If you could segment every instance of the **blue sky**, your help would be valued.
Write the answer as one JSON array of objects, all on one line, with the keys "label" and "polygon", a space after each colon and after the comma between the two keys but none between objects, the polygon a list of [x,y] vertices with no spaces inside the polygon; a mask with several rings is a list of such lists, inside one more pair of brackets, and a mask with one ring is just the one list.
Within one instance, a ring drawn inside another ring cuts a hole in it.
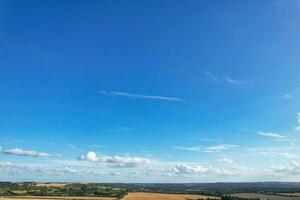
[{"label": "blue sky", "polygon": [[224,181],[294,181],[300,179],[300,113],[299,97],[300,53],[299,1],[268,0],[264,1],[174,1],[12,1],[0,0],[0,9],[0,174],[2,180],[19,181],[73,181],[96,182],[201,182]]}]

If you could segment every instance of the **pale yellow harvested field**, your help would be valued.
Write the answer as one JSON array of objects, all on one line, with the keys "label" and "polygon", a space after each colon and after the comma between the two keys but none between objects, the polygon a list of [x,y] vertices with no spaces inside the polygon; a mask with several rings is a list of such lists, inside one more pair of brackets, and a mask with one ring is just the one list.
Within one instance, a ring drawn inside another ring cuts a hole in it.
[{"label": "pale yellow harvested field", "polygon": [[115,200],[115,198],[109,197],[94,197],[76,196],[17,196],[19,197],[13,196],[15,197],[1,197],[0,200]]},{"label": "pale yellow harvested field", "polygon": [[220,199],[216,197],[203,196],[201,195],[193,195],[169,194],[151,193],[129,193],[128,195],[123,198],[123,200],[195,200],[202,199],[204,200],[208,198],[213,199]]}]

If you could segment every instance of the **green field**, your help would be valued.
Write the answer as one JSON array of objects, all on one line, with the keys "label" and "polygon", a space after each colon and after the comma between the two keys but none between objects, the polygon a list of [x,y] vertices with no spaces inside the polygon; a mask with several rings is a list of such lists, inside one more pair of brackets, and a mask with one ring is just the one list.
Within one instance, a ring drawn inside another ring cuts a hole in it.
[{"label": "green field", "polygon": [[114,198],[119,199],[123,198],[127,193],[125,189],[121,189],[116,187],[111,187],[105,186],[101,184],[81,184],[77,183],[67,184],[63,184],[53,183],[49,184],[41,183],[0,183],[0,196],[9,197],[18,197],[39,196],[37,197],[44,196],[50,197],[61,196],[70,196],[75,197],[73,196],[90,197],[110,197]]}]

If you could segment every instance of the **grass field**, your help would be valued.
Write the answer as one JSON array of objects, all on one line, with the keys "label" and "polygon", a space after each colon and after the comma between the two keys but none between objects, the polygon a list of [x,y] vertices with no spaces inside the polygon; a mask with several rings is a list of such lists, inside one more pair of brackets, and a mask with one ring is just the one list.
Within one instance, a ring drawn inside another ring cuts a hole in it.
[{"label": "grass field", "polygon": [[195,200],[202,199],[204,200],[208,198],[215,199],[220,199],[216,197],[203,196],[201,195],[188,195],[182,194],[184,195],[178,194],[169,194],[151,193],[129,193],[128,195],[123,198],[123,200]]},{"label": "grass field", "polygon": [[11,197],[1,197],[0,200],[114,200],[117,198],[107,197],[91,197],[73,196],[15,196]]},{"label": "grass field", "polygon": [[291,197],[285,196],[273,195],[269,195],[253,193],[235,193],[237,194],[232,194],[232,196],[235,196],[245,198],[259,198],[261,200],[269,200],[267,199],[272,200],[300,200],[300,197]]}]

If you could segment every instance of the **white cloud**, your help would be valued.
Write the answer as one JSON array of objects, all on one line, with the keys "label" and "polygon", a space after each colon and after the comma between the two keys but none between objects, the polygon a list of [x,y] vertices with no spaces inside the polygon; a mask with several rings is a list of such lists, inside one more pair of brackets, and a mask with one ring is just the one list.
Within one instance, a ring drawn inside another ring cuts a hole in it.
[{"label": "white cloud", "polygon": [[120,156],[112,156],[114,157],[108,156],[97,156],[97,154],[95,152],[91,151],[84,156],[79,157],[78,159],[80,160],[87,161],[95,163],[103,163],[110,164],[115,167],[141,167],[150,165],[150,160],[146,158],[137,157],[133,157],[125,156],[124,157]]},{"label": "white cloud", "polygon": [[285,136],[281,135],[282,134],[268,132],[258,131],[257,134],[263,136],[273,138],[278,138],[276,139],[281,138],[285,138]]},{"label": "white cloud", "polygon": [[25,150],[18,148],[14,148],[12,149],[2,150],[2,153],[9,155],[16,155],[23,156],[40,157],[49,157],[53,155],[43,152],[33,151],[29,150]]},{"label": "white cloud", "polygon": [[208,146],[204,147],[206,146],[203,146],[188,147],[178,146],[173,147],[176,149],[190,151],[201,152],[208,153],[212,153],[224,151],[230,149],[239,147],[237,145],[225,144],[219,144],[221,145]]},{"label": "white cloud", "polygon": [[69,174],[74,175],[86,176],[93,175],[91,176],[100,175],[105,175],[105,173],[98,172],[80,168],[79,167],[67,166],[52,167],[42,166],[29,166],[7,162],[0,162],[0,171],[6,172],[7,173],[11,173],[15,174],[16,173],[24,175],[29,174],[34,175],[32,174],[36,174],[40,176],[44,175],[51,176],[60,176]]},{"label": "white cloud", "polygon": [[234,163],[233,159],[230,157],[223,157],[217,160],[221,163],[227,164],[231,164]]},{"label": "white cloud", "polygon": [[292,95],[290,94],[285,94],[280,97],[282,100],[288,100],[292,98]]},{"label": "white cloud", "polygon": [[116,91],[101,91],[102,94],[106,95],[115,96],[119,96],[131,98],[135,98],[148,99],[156,100],[173,101],[183,101],[182,99],[175,97],[168,97],[164,96],[150,95],[137,94],[124,92]]},{"label": "white cloud", "polygon": [[182,165],[178,165],[171,169],[170,172],[180,176],[181,175],[202,175],[211,174],[220,175],[224,176],[223,175],[229,176],[227,175],[233,175],[233,173],[225,169],[217,169],[210,166],[207,167],[199,165],[188,165],[184,164]]},{"label": "white cloud", "polygon": [[274,165],[269,167],[264,170],[271,173],[271,174],[275,174],[280,176],[289,175],[300,175],[300,164],[295,161],[291,161],[291,163],[284,165]]},{"label": "white cloud", "polygon": [[298,113],[297,114],[297,123],[298,125],[294,128],[296,131],[300,131],[300,112]]},{"label": "white cloud", "polygon": [[18,164],[14,164],[10,162],[0,162],[0,170],[4,170],[17,169],[24,169],[27,167]]},{"label": "white cloud", "polygon": [[182,174],[206,174],[210,172],[211,172],[211,168],[209,167],[198,166],[184,165],[178,165],[176,166],[175,166],[173,170],[174,170],[175,173]]}]

